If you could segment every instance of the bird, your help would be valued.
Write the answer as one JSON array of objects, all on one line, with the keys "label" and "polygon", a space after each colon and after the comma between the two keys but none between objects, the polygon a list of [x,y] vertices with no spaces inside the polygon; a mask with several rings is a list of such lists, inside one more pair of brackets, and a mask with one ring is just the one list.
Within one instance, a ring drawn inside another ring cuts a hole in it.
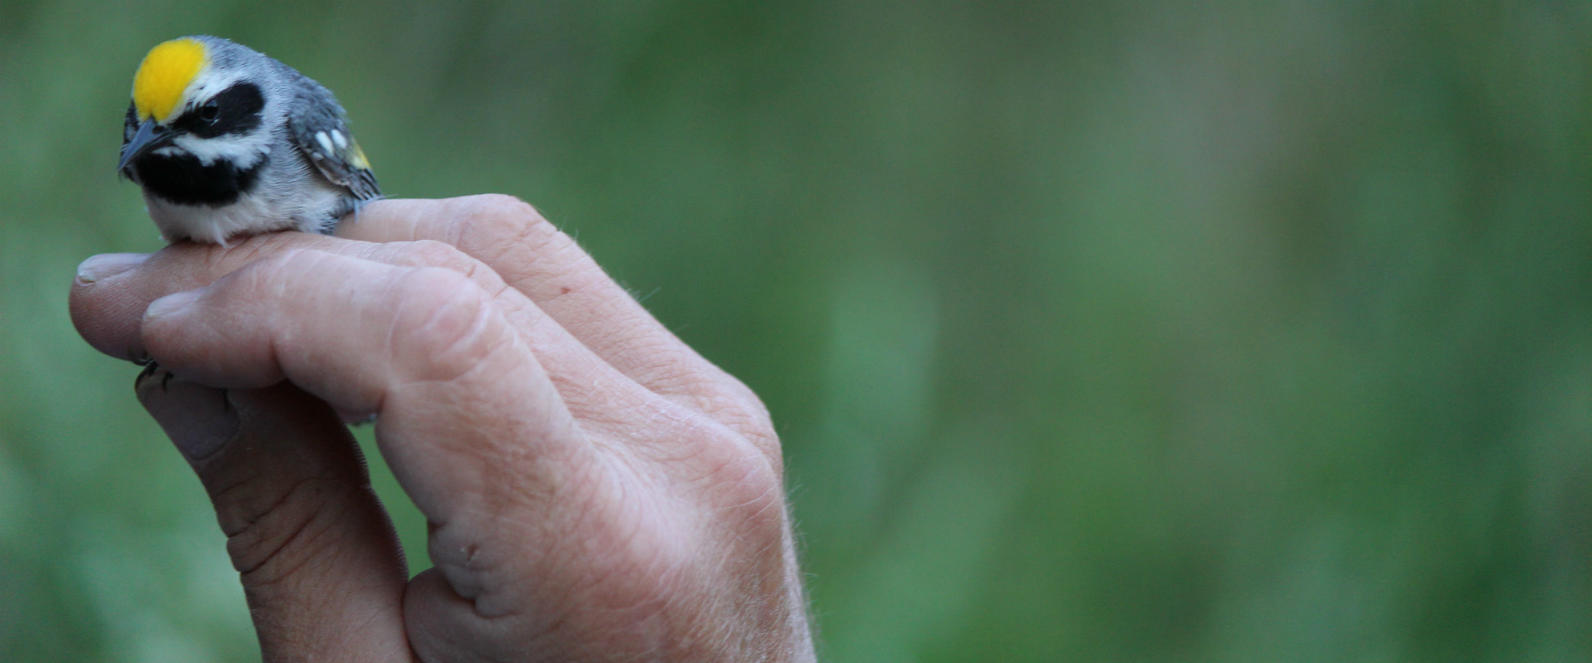
[{"label": "bird", "polygon": [[344,109],[327,88],[284,63],[251,48],[220,37],[194,34],[162,42],[149,51],[135,71],[117,172],[141,186],[148,213],[167,242],[191,241],[225,246],[232,239],[286,229],[330,234],[341,220],[382,195],[370,163],[351,132]]}]

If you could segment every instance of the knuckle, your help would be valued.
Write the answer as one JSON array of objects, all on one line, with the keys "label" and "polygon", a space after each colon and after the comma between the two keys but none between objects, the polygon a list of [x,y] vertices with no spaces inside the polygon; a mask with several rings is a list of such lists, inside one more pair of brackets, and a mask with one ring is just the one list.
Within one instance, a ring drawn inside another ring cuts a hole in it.
[{"label": "knuckle", "polygon": [[468,253],[482,256],[489,262],[518,251],[538,252],[558,242],[573,242],[553,224],[528,203],[516,197],[500,194],[485,194],[468,198],[463,221],[457,229],[457,244]]},{"label": "knuckle", "polygon": [[749,514],[765,513],[771,501],[782,501],[783,476],[778,453],[770,455],[744,431],[726,423],[722,418],[697,411],[694,407],[668,402],[657,402],[650,410],[641,425],[649,432],[643,436],[645,443],[634,445],[634,451],[650,461],[667,465],[676,479],[695,489],[704,501],[732,513]]},{"label": "knuckle", "polygon": [[392,251],[394,262],[402,265],[419,267],[428,266],[445,268],[468,275],[475,273],[478,263],[469,256],[452,245],[438,240],[425,239],[388,245],[383,245],[382,249]]},{"label": "knuckle", "polygon": [[783,505],[783,485],[777,458],[770,458],[761,453],[747,453],[744,446],[736,445],[734,440],[725,440],[722,445],[723,455],[710,474],[712,484],[720,492],[721,504],[725,510],[748,519],[760,519],[781,512],[776,508]]},{"label": "knuckle", "polygon": [[534,217],[540,219],[541,215],[532,205],[516,196],[505,194],[489,193],[469,196],[457,199],[464,208],[468,216],[477,217]]},{"label": "knuckle", "polygon": [[745,436],[749,442],[768,458],[777,472],[783,475],[782,456],[779,438],[773,423],[771,414],[765,405],[750,388],[740,381],[724,373],[725,382],[722,386],[727,392],[717,400],[721,403],[715,412],[726,425]]},{"label": "knuckle", "polygon": [[677,394],[677,401],[705,415],[739,436],[770,461],[778,473],[783,471],[779,439],[767,407],[748,386],[729,374],[715,367],[700,368],[700,363],[690,357],[668,358],[667,350],[660,350],[653,355],[663,358],[655,369],[646,373],[643,381],[662,393]]},{"label": "knuckle", "polygon": [[396,283],[393,328],[389,334],[395,366],[410,367],[409,379],[447,381],[467,373],[512,340],[512,334],[499,318],[490,294],[467,276],[446,268],[424,267],[409,271]]}]

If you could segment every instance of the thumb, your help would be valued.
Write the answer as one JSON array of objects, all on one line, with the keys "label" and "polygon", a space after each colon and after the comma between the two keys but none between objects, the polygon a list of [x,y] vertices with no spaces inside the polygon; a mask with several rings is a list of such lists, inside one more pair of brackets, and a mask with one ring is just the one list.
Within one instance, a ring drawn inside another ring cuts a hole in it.
[{"label": "thumb", "polygon": [[234,565],[238,569],[265,660],[410,660],[401,611],[407,571],[390,521],[371,490],[365,466],[355,441],[329,406],[285,382],[260,390],[220,390],[185,381],[153,366],[140,375],[135,387],[139,399],[195,470],[212,501]]}]

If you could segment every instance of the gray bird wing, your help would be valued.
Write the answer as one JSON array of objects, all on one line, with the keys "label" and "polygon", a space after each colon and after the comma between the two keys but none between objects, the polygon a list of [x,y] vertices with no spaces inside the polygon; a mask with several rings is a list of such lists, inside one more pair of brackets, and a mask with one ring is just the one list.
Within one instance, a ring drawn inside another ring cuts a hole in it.
[{"label": "gray bird wing", "polygon": [[327,89],[301,74],[291,72],[308,85],[299,85],[299,98],[290,108],[287,125],[294,144],[328,181],[346,188],[358,200],[370,200],[380,197],[380,190],[369,163],[348,127],[345,114]]}]

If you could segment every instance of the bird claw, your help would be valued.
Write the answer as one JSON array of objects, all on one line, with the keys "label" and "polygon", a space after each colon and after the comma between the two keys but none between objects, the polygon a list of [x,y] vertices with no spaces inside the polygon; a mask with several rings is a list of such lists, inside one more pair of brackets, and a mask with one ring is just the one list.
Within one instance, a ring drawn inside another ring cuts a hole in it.
[{"label": "bird claw", "polygon": [[146,380],[153,378],[158,372],[160,381],[160,385],[163,392],[168,390],[169,382],[174,378],[174,374],[167,370],[162,369],[158,363],[151,359],[141,364],[143,368],[135,380],[135,384],[141,384]]}]

